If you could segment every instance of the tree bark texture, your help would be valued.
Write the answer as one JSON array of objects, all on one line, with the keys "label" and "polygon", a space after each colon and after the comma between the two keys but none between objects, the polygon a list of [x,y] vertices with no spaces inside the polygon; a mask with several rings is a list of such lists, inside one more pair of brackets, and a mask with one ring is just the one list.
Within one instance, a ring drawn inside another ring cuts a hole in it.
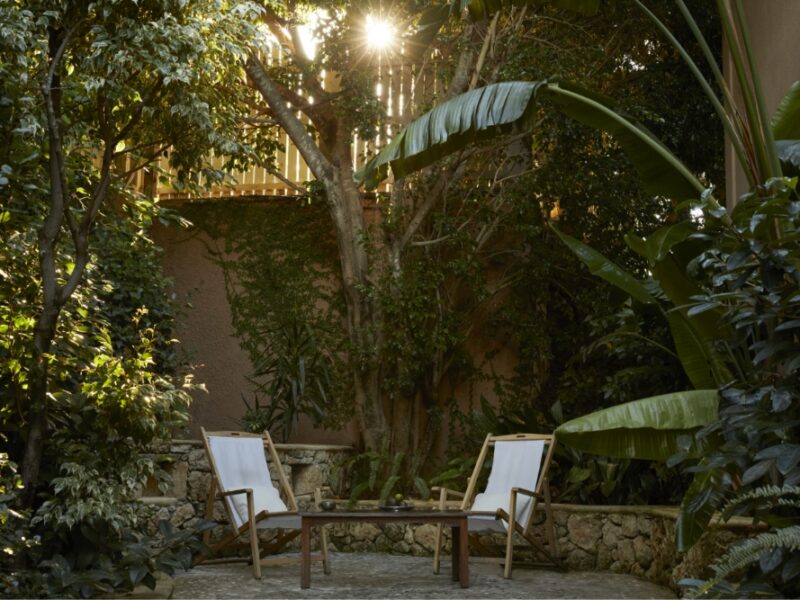
[{"label": "tree bark texture", "polygon": [[362,239],[366,233],[361,195],[353,179],[353,166],[350,151],[351,132],[337,115],[308,113],[318,132],[318,140],[313,139],[302,122],[294,115],[297,108],[287,106],[288,99],[271,77],[267,69],[255,55],[251,54],[244,66],[251,82],[269,106],[275,118],[293,141],[314,175],[325,189],[327,203],[336,234],[340,261],[341,279],[346,308],[346,330],[355,353],[351,357],[355,412],[364,446],[371,449],[379,449],[388,431],[380,390],[380,361],[381,349],[379,316],[376,308],[362,292],[369,283],[370,262]]}]

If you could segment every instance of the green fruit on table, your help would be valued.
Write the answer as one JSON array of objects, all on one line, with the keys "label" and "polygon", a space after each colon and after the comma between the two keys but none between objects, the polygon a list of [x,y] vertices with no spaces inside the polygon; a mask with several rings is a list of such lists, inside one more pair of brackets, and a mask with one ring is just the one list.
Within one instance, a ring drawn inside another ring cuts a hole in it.
[{"label": "green fruit on table", "polygon": [[394,498],[398,501],[396,502],[401,502],[404,498],[403,494],[399,493],[397,493]]}]

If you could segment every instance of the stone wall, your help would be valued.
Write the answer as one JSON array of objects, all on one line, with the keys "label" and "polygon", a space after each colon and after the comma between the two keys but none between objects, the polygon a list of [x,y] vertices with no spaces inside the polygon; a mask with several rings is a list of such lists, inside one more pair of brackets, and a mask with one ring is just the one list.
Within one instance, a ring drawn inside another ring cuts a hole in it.
[{"label": "stone wall", "polygon": [[[677,589],[677,582],[684,578],[703,576],[709,562],[734,541],[751,532],[748,520],[740,518],[712,527],[688,553],[679,556],[675,548],[676,509],[667,507],[625,506],[587,506],[554,504],[553,508],[559,552],[567,568],[574,570],[597,570],[631,574]],[[177,526],[191,525],[204,515],[211,472],[200,441],[176,441],[160,451],[173,477],[172,485],[165,494],[141,498],[152,510],[148,528],[155,530],[158,521],[165,518]],[[434,552],[436,530],[434,525],[390,525],[382,527],[357,523],[328,526],[329,546],[332,551],[353,552],[384,552],[428,556]],[[335,472],[334,465],[348,456],[352,449],[346,446],[294,445],[278,445],[277,449],[287,477],[293,488],[301,509],[310,507],[314,487],[330,484]],[[480,542],[488,555],[503,556],[505,543],[504,536],[481,536]],[[533,561],[528,544],[520,538],[516,543],[515,560]],[[225,523],[226,519],[221,502],[215,504],[214,518]],[[544,528],[533,526],[533,535],[544,541]],[[433,503],[414,501],[419,508],[431,508]],[[444,550],[449,555],[449,536],[446,532]],[[359,502],[360,507],[375,507],[375,502]],[[471,556],[480,553],[471,548]],[[216,536],[224,530],[219,526]]]},{"label": "stone wall", "polygon": [[[174,440],[169,444],[155,450],[153,456],[171,476],[172,481],[167,490],[160,491],[154,481],[143,491],[140,500],[150,507],[150,520],[146,527],[154,532],[159,520],[167,520],[177,527],[190,526],[205,516],[206,504],[211,478],[211,471],[201,440]],[[352,451],[351,446],[325,445],[275,444],[285,474],[301,508],[310,506],[313,491],[317,487],[331,484],[335,477],[335,465],[345,459]],[[221,502],[216,501],[214,511],[214,519],[226,523],[227,517]],[[280,489],[272,461],[268,460],[274,485]]]},{"label": "stone wall", "polygon": [[[721,555],[729,544],[750,532],[749,520],[741,519],[713,527],[686,555],[678,555],[675,544],[676,509],[640,506],[587,506],[554,504],[553,508],[559,552],[567,568],[573,570],[609,571],[634,575],[677,590],[677,582],[684,578],[702,576],[713,558]],[[425,556],[432,555],[435,544],[436,529],[434,525],[394,525],[381,528],[371,524],[331,525],[328,530],[330,549],[342,551],[389,552]],[[504,556],[505,535],[481,535],[480,542],[488,551],[487,556]],[[533,557],[528,543],[518,536],[515,543],[515,561],[530,562],[541,557]],[[533,535],[544,543],[544,528],[533,526]],[[450,551],[449,536],[446,532],[444,548],[447,556]],[[477,554],[473,547],[471,555]]]}]

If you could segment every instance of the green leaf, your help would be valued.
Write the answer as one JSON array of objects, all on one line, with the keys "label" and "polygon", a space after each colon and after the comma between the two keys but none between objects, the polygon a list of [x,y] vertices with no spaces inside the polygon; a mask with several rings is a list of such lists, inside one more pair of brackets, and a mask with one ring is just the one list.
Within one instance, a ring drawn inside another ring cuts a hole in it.
[{"label": "green leaf", "polygon": [[474,143],[515,132],[527,130],[533,125],[539,96],[549,96],[560,111],[586,125],[609,132],[623,148],[643,180],[647,192],[680,200],[699,197],[705,188],[671,152],[642,127],[614,111],[611,99],[568,83],[553,83],[544,81],[524,82],[517,81],[497,83],[464,93],[438,106],[408,125],[386,147],[355,174],[355,179],[371,189],[387,176],[389,166],[396,178],[402,178]]},{"label": "green leaf", "polygon": [[664,461],[678,451],[678,437],[715,421],[718,417],[718,398],[716,389],[677,392],[633,401],[591,413],[564,423],[556,429],[556,436],[561,443],[584,452],[620,458],[633,458]]},{"label": "green leaf", "polygon": [[795,139],[791,140],[780,140],[776,142],[776,149],[778,154],[778,158],[781,164],[784,175],[789,176],[796,176],[800,175],[800,140]]},{"label": "green leaf", "polygon": [[668,320],[675,348],[685,373],[695,388],[700,389],[708,389],[716,387],[718,383],[714,375],[716,367],[721,360],[710,344],[708,340],[699,335],[696,329],[692,327],[689,319],[683,311],[675,310],[668,313]]},{"label": "green leaf", "polygon": [[644,127],[614,110],[614,102],[609,98],[568,82],[563,82],[558,84],[550,84],[546,89],[561,112],[593,128],[608,132],[621,146],[641,177],[645,190],[652,194],[666,196],[676,200],[699,198],[705,188],[697,179],[671,152]]},{"label": "green leaf", "polygon": [[653,304],[657,302],[643,285],[632,275],[589,246],[570,236],[558,230],[552,223],[551,227],[561,239],[579,259],[587,265],[592,273],[621,289],[640,302],[647,304]]},{"label": "green leaf", "polygon": [[637,244],[633,236],[629,234],[625,236],[625,240],[631,248],[645,258],[652,264],[662,261],[667,257],[674,246],[683,242],[696,231],[694,225],[688,221],[683,221],[680,223],[667,226],[661,228],[645,238],[640,238],[643,244]]},{"label": "green leaf", "polygon": [[148,573],[148,569],[144,565],[138,564],[130,567],[129,572],[129,577],[130,581],[134,586],[138,584]]},{"label": "green leaf", "polygon": [[446,4],[437,5],[433,4],[423,9],[417,22],[415,33],[404,38],[405,43],[409,53],[413,56],[419,56],[432,44],[438,32],[451,15],[451,7]]},{"label": "green leaf", "polygon": [[772,118],[771,123],[774,139],[779,140],[796,140],[800,138],[800,81],[797,81],[792,84],[787,92],[782,99]]},{"label": "green leaf", "polygon": [[387,176],[389,165],[396,179],[432,164],[447,155],[465,148],[472,143],[511,132],[515,125],[532,124],[535,93],[545,83],[539,82],[504,82],[476,89],[460,95],[440,105],[412,122],[402,131],[375,157],[356,173],[356,180],[364,182],[369,187],[373,187]]},{"label": "green leaf", "polygon": [[676,543],[679,551],[684,552],[697,542],[707,526],[721,502],[722,494],[718,489],[719,483],[719,475],[714,471],[695,473],[694,478],[682,500],[676,525]]}]

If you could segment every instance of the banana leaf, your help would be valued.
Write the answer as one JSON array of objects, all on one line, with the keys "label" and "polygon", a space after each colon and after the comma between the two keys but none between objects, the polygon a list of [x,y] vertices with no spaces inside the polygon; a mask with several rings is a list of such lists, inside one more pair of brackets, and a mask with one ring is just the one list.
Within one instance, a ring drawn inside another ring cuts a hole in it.
[{"label": "banana leaf", "polygon": [[592,274],[596,275],[626,292],[635,299],[645,304],[652,304],[656,301],[644,286],[635,277],[589,246],[570,236],[558,230],[552,223],[551,228],[579,259],[588,266]]},{"label": "banana leaf", "polygon": [[690,318],[686,316],[685,311],[673,310],[668,315],[668,321],[673,341],[683,369],[693,386],[697,389],[709,389],[719,385],[716,374],[720,370],[725,373],[725,367],[721,364],[721,359],[712,346],[710,341],[700,336],[697,330],[692,326]]},{"label": "banana leaf", "polygon": [[796,81],[791,86],[781,101],[771,121],[771,126],[775,140],[797,140],[800,136],[800,81]]},{"label": "banana leaf", "polygon": [[718,397],[716,389],[678,392],[642,399],[594,412],[566,422],[557,428],[555,434],[559,442],[583,452],[621,458],[632,458],[665,461],[678,451],[678,437],[718,420]]},{"label": "banana leaf", "polygon": [[476,89],[460,95],[436,107],[411,123],[392,140],[382,151],[355,174],[356,181],[364,182],[368,188],[374,187],[388,175],[390,165],[395,178],[400,178],[425,167],[450,154],[477,142],[510,133],[517,127],[530,128],[535,107],[534,97],[543,82],[504,82]]},{"label": "banana leaf", "polygon": [[612,135],[622,148],[642,179],[645,190],[654,195],[661,195],[680,201],[699,197],[705,189],[701,182],[681,163],[679,159],[642,125],[631,120],[615,110],[613,99],[568,82],[561,82],[557,84],[551,84],[541,92],[547,92],[562,113],[592,128],[604,131]]},{"label": "banana leaf", "polygon": [[520,131],[529,130],[533,125],[540,95],[548,98],[565,114],[591,127],[609,132],[623,148],[642,179],[647,192],[680,200],[699,197],[704,187],[673,154],[641,126],[614,111],[612,100],[571,84],[541,81],[497,83],[464,93],[440,105],[411,123],[392,140],[383,150],[356,173],[355,178],[369,188],[374,187],[387,176],[389,166],[396,178],[404,177],[474,143]]},{"label": "banana leaf", "polygon": [[714,514],[720,507],[723,497],[721,490],[721,477],[718,471],[697,472],[682,500],[676,525],[676,544],[680,552],[684,552],[697,542],[708,526]]}]

